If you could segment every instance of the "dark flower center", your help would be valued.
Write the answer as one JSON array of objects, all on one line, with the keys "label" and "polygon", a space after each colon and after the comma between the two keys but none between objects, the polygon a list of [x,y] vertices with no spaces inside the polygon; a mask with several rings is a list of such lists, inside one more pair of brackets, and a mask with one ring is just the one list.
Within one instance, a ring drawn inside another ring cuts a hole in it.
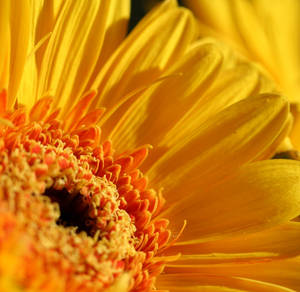
[{"label": "dark flower center", "polygon": [[91,208],[84,196],[80,192],[74,193],[69,193],[65,188],[61,190],[57,190],[52,187],[45,190],[44,195],[50,198],[51,202],[59,204],[60,215],[56,223],[65,227],[75,227],[78,234],[83,231],[87,233],[87,235],[92,236],[94,235],[94,230],[95,222],[89,215]]}]

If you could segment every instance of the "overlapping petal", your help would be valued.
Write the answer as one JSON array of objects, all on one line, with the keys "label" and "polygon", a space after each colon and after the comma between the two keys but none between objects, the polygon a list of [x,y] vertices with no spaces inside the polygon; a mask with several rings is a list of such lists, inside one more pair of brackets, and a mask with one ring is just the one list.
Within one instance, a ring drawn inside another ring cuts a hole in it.
[{"label": "overlapping petal", "polygon": [[183,255],[177,262],[178,265],[194,264],[219,264],[227,262],[231,262],[235,263],[242,262],[250,262],[255,263],[264,260],[285,258],[299,256],[300,226],[299,222],[288,222],[281,225],[259,232],[248,234],[241,234],[241,236],[231,237],[231,238],[194,244],[176,245],[171,248],[171,251],[175,253],[182,251]]},{"label": "overlapping petal", "polygon": [[151,166],[148,172],[149,177],[154,184],[164,187],[164,191],[166,198],[172,202],[180,199],[193,190],[199,190],[213,185],[218,181],[231,174],[235,169],[244,164],[253,160],[269,146],[276,138],[283,127],[288,115],[288,107],[286,101],[277,96],[268,95],[270,96],[259,96],[255,98],[245,100],[235,104],[222,111],[204,123],[195,128],[194,132],[184,137]]},{"label": "overlapping petal", "polygon": [[[185,267],[173,267],[167,268],[167,273],[173,274],[173,277],[184,278],[184,276],[180,276],[178,273],[185,273],[187,277],[191,272],[196,280],[196,274],[200,279],[203,275],[204,278],[216,277],[216,279],[219,277],[230,277],[229,281],[234,283],[234,279],[240,277],[268,283],[272,288],[272,284],[276,286],[277,285],[284,291],[298,291],[300,287],[299,274],[299,258],[297,257],[287,260],[269,261],[255,264],[251,263],[247,264],[229,264],[219,265],[193,266],[193,265]],[[256,289],[252,288],[252,291],[257,291]]]},{"label": "overlapping petal", "polygon": [[[137,26],[108,61],[93,82],[92,87],[98,89],[99,94],[92,106],[99,106],[100,104],[106,107],[111,107],[121,99],[121,97],[134,90],[137,86],[144,86],[149,85],[160,76],[163,70],[177,60],[185,51],[188,45],[194,36],[193,23],[194,20],[188,10],[178,9],[169,9],[158,18],[150,17],[152,21],[148,25],[143,23]],[[152,47],[153,41],[156,45]]]},{"label": "overlapping petal", "polygon": [[285,93],[292,102],[299,102],[299,76],[300,72],[299,67],[300,58],[299,49],[300,44],[299,39],[299,19],[300,7],[299,1],[295,0],[280,1],[260,0],[255,1],[237,0],[232,1],[224,0],[214,2],[203,0],[198,0],[194,1],[186,0],[185,2],[194,12],[199,20],[199,32],[201,36],[213,36],[229,44],[251,60],[260,63]]},{"label": "overlapping petal", "polygon": [[193,291],[218,292],[239,292],[246,291],[269,292],[290,292],[294,291],[283,286],[269,283],[262,281],[254,280],[244,277],[232,277],[228,276],[208,275],[199,275],[198,273],[194,273],[190,273],[170,274],[162,275],[158,281],[158,285],[163,289],[165,288],[175,292]]}]

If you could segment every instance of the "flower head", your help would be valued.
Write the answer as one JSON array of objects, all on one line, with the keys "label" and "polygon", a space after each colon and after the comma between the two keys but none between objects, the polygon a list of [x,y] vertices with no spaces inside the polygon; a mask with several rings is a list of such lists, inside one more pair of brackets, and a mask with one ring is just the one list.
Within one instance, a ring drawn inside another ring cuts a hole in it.
[{"label": "flower head", "polygon": [[124,40],[129,9],[128,1],[31,1],[23,0],[1,3],[1,37],[4,45],[1,50],[0,137],[0,286],[2,291],[148,291],[156,289],[185,290],[206,289],[271,289],[283,283],[272,280],[273,274],[260,278],[255,273],[269,264],[276,271],[280,259],[288,267],[299,264],[292,258],[298,255],[298,222],[288,222],[300,213],[299,184],[300,167],[298,162],[261,160],[270,158],[290,127],[287,100],[277,95],[266,92],[266,79],[251,65],[234,58],[223,58],[224,49],[209,40],[195,41],[194,20],[191,13],[168,0],[148,14]]}]

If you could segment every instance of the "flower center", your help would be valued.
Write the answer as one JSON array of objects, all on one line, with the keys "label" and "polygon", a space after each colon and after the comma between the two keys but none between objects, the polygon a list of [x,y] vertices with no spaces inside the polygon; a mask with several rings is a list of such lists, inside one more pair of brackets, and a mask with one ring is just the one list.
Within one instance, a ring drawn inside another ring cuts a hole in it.
[{"label": "flower center", "polygon": [[[31,238],[30,255],[32,252],[32,260],[37,257],[42,260],[47,271],[52,267],[55,271],[64,268],[61,274],[67,291],[77,291],[74,287],[78,287],[79,291],[91,288],[97,291],[112,285],[117,278],[124,273],[130,274],[131,278],[130,288],[134,291],[147,291],[154,287],[155,277],[162,271],[165,259],[159,252],[168,246],[171,232],[167,229],[168,219],[154,219],[161,209],[163,200],[153,189],[147,189],[147,181],[138,168],[147,154],[147,148],[141,148],[114,158],[110,142],[98,143],[99,139],[95,136],[100,131],[95,127],[79,126],[66,134],[59,123],[53,116],[46,118],[47,122],[28,122],[24,111],[21,109],[7,114],[6,118],[16,127],[0,126],[0,186],[3,192],[0,202],[6,204],[5,208],[17,218],[19,229]],[[22,281],[27,283],[28,275]]]},{"label": "flower center", "polygon": [[94,176],[86,163],[85,156],[78,158],[67,148],[49,145],[45,146],[35,141],[30,141],[26,145],[22,144],[9,154],[5,153],[2,161],[4,166],[0,181],[5,193],[5,198],[11,210],[18,216],[22,216],[21,224],[30,231],[36,242],[35,248],[43,251],[45,255],[55,252],[58,262],[60,257],[64,256],[65,260],[73,266],[74,272],[92,282],[93,277],[97,279],[97,285],[105,287],[111,283],[124,270],[125,264],[124,260],[134,257],[136,253],[134,246],[135,238],[134,234],[135,228],[128,214],[119,208],[118,193],[114,185],[99,177]]},{"label": "flower center", "polygon": [[59,206],[60,215],[56,223],[65,227],[75,227],[77,233],[86,232],[89,236],[93,237],[95,234],[94,228],[96,224],[95,219],[88,215],[93,211],[93,207],[89,205],[87,200],[79,193],[70,193],[65,189],[57,190],[52,187],[49,188],[42,194],[49,197],[52,203],[57,203]]},{"label": "flower center", "polygon": [[[174,257],[163,256],[162,252],[169,246],[171,233],[168,229],[168,220],[156,217],[160,212],[164,201],[154,190],[147,188],[147,180],[138,168],[147,155],[147,147],[143,147],[115,156],[110,141],[100,142],[100,129],[93,124],[94,116],[88,113],[84,117],[80,104],[75,106],[74,112],[70,114],[65,127],[56,119],[57,111],[47,116],[49,99],[45,98],[38,101],[28,115],[23,107],[12,112],[6,111],[2,113],[2,122],[0,126],[0,210],[5,210],[15,223],[10,225],[17,234],[14,241],[10,246],[14,245],[26,238],[27,244],[22,246],[26,249],[18,260],[24,259],[25,263],[38,261],[38,273],[48,275],[49,271],[59,274],[59,279],[64,291],[100,291],[112,285],[119,276],[126,275],[131,279],[129,285],[130,291],[148,291],[155,288],[155,277],[162,272],[165,261],[172,261]],[[23,268],[17,284],[29,289],[31,284],[30,278],[36,272],[26,272],[31,267]],[[0,252],[5,233],[5,229],[0,238]],[[9,225],[1,221],[0,215],[0,225]],[[82,115],[80,123],[76,120]],[[51,292],[57,289],[49,288]]]}]

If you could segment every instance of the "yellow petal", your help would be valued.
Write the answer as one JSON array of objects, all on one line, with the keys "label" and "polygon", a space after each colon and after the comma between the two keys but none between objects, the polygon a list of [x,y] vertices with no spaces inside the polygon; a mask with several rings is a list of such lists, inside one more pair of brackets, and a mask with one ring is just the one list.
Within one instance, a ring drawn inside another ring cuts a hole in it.
[{"label": "yellow petal", "polygon": [[[259,16],[264,29],[269,37],[275,57],[273,61],[277,66],[278,81],[284,90],[289,99],[294,102],[300,102],[299,94],[300,90],[299,79],[300,81],[300,35],[299,30],[300,20],[300,2],[297,0],[276,1],[264,0],[257,0],[253,4]],[[260,48],[261,52],[264,48]]]},{"label": "yellow petal", "polygon": [[96,77],[106,62],[112,54],[121,43],[125,37],[127,33],[129,17],[130,17],[130,0],[119,0],[117,1],[112,1],[108,11],[108,16],[106,24],[105,35],[103,44],[100,55],[95,66],[94,71],[86,87],[86,92],[90,89]]},{"label": "yellow petal", "polygon": [[219,1],[199,0],[184,0],[185,4],[192,9],[196,16],[204,23],[211,27],[215,30],[220,31],[229,36],[233,39],[239,38],[237,31],[236,33],[234,20],[232,18],[232,9],[231,5],[233,1],[229,1],[223,0]]},{"label": "yellow petal", "polygon": [[197,101],[176,125],[165,135],[163,140],[160,143],[161,148],[167,145],[171,147],[197,128],[204,122],[211,117],[228,106],[253,95],[256,93],[259,82],[259,76],[257,70],[250,65],[245,63],[241,63],[234,65],[232,69],[231,67],[227,70],[225,61],[219,75],[210,83],[212,83],[206,92]]},{"label": "yellow petal", "polygon": [[299,86],[300,72],[299,68],[300,62],[300,41],[299,26],[300,4],[298,0],[277,1],[267,0],[258,0],[254,1],[240,0],[222,0],[218,1],[200,0],[185,0],[184,3],[193,10],[199,20],[198,31],[201,36],[212,36],[222,41],[233,48],[237,50],[250,60],[257,62],[261,70],[277,83],[277,88],[284,91],[291,102],[299,102],[300,84]]},{"label": "yellow petal", "polygon": [[238,277],[222,276],[200,275],[196,273],[187,273],[183,274],[169,274],[159,275],[157,285],[159,289],[168,289],[171,291],[183,291],[216,292],[240,292],[245,291],[268,292],[291,292],[293,291],[284,287],[265,282]]},{"label": "yellow petal", "polygon": [[25,62],[27,57],[28,51],[29,40],[30,36],[31,13],[30,4],[28,0],[14,0],[10,1],[9,0],[10,6],[10,61],[8,93],[8,105],[9,107],[13,106],[15,102],[16,96],[22,76]]},{"label": "yellow petal", "polygon": [[10,42],[9,21],[9,5],[8,1],[1,1],[0,4],[0,41],[2,45],[0,47],[0,89],[1,91],[8,88],[9,76],[9,69],[10,47]]},{"label": "yellow petal", "polygon": [[[33,21],[34,21],[35,35],[35,42],[39,42],[41,40],[50,33],[52,33],[54,29],[58,16],[63,6],[63,1],[57,0],[46,0],[42,2],[40,1],[33,1],[35,13]],[[40,49],[35,53],[38,71],[40,72],[42,60],[48,43],[47,39],[46,44],[42,45]]]},{"label": "yellow petal", "polygon": [[253,160],[267,149],[272,144],[283,128],[288,114],[288,107],[286,101],[278,96],[267,95],[263,95],[255,98],[247,99],[233,105],[222,111],[206,122],[195,127],[192,133],[182,138],[181,141],[168,150],[150,169],[147,174],[154,185],[164,187],[164,194],[169,202],[173,202],[181,198],[190,192],[210,185],[214,185],[216,181],[223,179],[240,166],[245,163]]},{"label": "yellow petal", "polygon": [[[31,1],[31,21],[29,41],[27,54],[26,61],[25,61],[23,74],[21,79],[17,94],[19,104],[23,104],[30,108],[35,104],[36,100],[36,95],[38,75],[37,58],[37,51],[40,52],[41,48],[36,46],[37,44],[35,43],[37,28],[38,16],[40,15],[43,4],[41,1]],[[51,13],[48,9],[48,17],[42,17],[42,19],[51,19]],[[44,4],[49,2],[51,1],[45,1]]]},{"label": "yellow petal", "polygon": [[111,137],[115,146],[120,152],[141,145],[148,143],[157,147],[159,143],[170,130],[198,100],[200,95],[205,92],[217,75],[222,59],[219,51],[213,45],[200,45],[192,50],[166,72],[165,75],[175,76],[169,78],[144,93],[131,107],[118,123]]},{"label": "yellow petal", "polygon": [[[165,270],[166,273],[192,273],[202,278],[204,274],[206,278],[208,276],[217,277],[240,277],[266,282],[271,284],[283,286],[287,289],[292,289],[292,291],[300,291],[300,258],[298,257],[293,259],[270,261],[271,262],[252,263],[215,265],[205,266],[170,267]],[[255,289],[249,291],[256,291]]]},{"label": "yellow petal", "polygon": [[[157,79],[165,68],[176,60],[183,54],[189,43],[194,35],[193,24],[193,19],[191,15],[187,10],[180,8],[174,8],[167,11],[146,26],[143,24],[141,29],[138,25],[117,50],[106,64],[96,79],[92,87],[98,89],[99,95],[91,107],[101,105],[109,108],[119,101],[121,97],[134,90],[137,86],[151,85],[155,79]],[[135,34],[135,30],[139,32]]]},{"label": "yellow petal", "polygon": [[109,14],[110,7],[115,4],[115,1],[70,1],[66,2],[58,18],[43,58],[40,75],[38,94],[39,99],[46,91],[56,97],[53,105],[62,107],[64,111],[71,107],[82,95],[86,85],[90,78],[98,58],[100,54],[105,34],[106,24]]},{"label": "yellow petal", "polygon": [[255,262],[276,257],[278,258],[289,257],[293,257],[299,255],[300,235],[300,223],[296,222],[288,222],[288,223],[266,230],[252,234],[247,234],[232,238],[195,244],[189,244],[182,246],[181,245],[172,247],[168,250],[169,253],[173,253],[175,254],[179,252],[184,253],[177,263],[177,264],[182,265],[190,263],[191,264],[200,264],[215,263],[219,264],[223,262],[239,262],[250,261]]},{"label": "yellow petal", "polygon": [[293,119],[292,121],[292,115],[289,113],[288,117],[283,127],[278,135],[269,146],[269,147],[265,149],[265,151],[255,158],[255,161],[269,159],[273,158],[275,154],[281,152],[290,150],[292,147],[290,140],[288,137],[291,131]]},{"label": "yellow petal", "polygon": [[297,105],[291,105],[291,112],[293,115],[293,127],[291,132],[290,135],[291,140],[293,144],[294,145],[298,148],[296,149],[300,149],[300,134],[299,136],[300,130],[300,107]]},{"label": "yellow petal", "polygon": [[205,191],[205,186],[194,190],[193,194],[182,193],[182,198],[172,207],[165,212],[164,216],[168,216],[173,219],[169,222],[175,226],[187,219],[187,226],[176,245],[183,245],[187,243],[193,243],[209,241],[234,235],[239,235],[256,232],[278,225],[294,218],[300,213],[300,162],[296,161],[276,160],[255,162],[241,167],[238,172],[222,182],[215,181],[215,185],[211,188]]}]

